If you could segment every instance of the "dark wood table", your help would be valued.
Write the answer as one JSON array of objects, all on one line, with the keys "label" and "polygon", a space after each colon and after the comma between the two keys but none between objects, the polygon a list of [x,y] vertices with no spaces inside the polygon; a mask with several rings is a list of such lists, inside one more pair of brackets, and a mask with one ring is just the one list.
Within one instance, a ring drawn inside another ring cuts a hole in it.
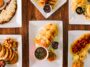
[{"label": "dark wood table", "polygon": [[23,64],[23,67],[29,67],[29,42],[28,38],[29,40],[28,36],[29,38],[29,33],[28,29],[29,21],[32,20],[62,20],[63,22],[63,32],[64,30],[63,40],[64,46],[63,44],[64,48],[64,52],[63,50],[64,54],[63,57],[64,55],[63,62],[63,67],[68,67],[67,64],[68,66],[67,62],[68,56],[68,51],[67,53],[68,49],[68,30],[89,30],[90,28],[90,27],[88,24],[87,26],[81,25],[69,25],[69,23],[68,19],[69,21],[68,16],[68,2],[65,4],[60,8],[51,16],[47,19],[45,19],[42,15],[35,7],[30,1],[31,0],[22,0],[22,15],[23,13],[22,17],[23,23],[22,21],[23,25],[22,28],[11,28],[13,29],[7,28],[0,28],[0,34],[21,34],[23,39],[23,46],[22,44],[23,48],[22,46],[23,52],[22,50],[23,54],[23,62],[22,60]]}]

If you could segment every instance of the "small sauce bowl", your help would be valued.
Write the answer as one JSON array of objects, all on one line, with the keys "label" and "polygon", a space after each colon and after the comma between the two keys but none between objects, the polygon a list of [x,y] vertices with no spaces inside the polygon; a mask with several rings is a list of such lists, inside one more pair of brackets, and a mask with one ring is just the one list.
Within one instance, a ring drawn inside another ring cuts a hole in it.
[{"label": "small sauce bowl", "polygon": [[52,10],[52,8],[50,4],[45,4],[44,8],[43,9],[45,13],[50,13]]},{"label": "small sauce bowl", "polygon": [[37,47],[34,53],[35,58],[39,61],[43,61],[47,59],[48,57],[48,50],[44,47]]}]

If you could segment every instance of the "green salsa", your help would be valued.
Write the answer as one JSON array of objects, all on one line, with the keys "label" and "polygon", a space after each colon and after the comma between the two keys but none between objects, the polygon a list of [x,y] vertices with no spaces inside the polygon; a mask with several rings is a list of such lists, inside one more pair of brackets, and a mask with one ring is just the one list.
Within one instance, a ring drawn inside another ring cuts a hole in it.
[{"label": "green salsa", "polygon": [[38,47],[35,51],[35,57],[40,60],[42,60],[47,56],[47,52],[45,48],[41,47]]}]

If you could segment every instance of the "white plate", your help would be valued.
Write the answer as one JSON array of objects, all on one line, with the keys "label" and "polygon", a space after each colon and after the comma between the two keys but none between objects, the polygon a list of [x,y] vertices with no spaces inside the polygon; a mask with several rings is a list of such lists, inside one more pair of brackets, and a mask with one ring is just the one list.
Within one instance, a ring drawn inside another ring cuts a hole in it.
[{"label": "white plate", "polygon": [[16,39],[18,42],[18,56],[19,54],[18,62],[15,64],[8,64],[4,67],[22,67],[22,39],[21,35],[0,35],[0,43],[1,43],[6,39],[9,37]]},{"label": "white plate", "polygon": [[[70,47],[71,45],[74,41],[75,40],[82,35],[86,33],[90,33],[90,31],[77,30],[73,31],[69,31],[68,34],[68,38],[69,36],[68,41],[68,67],[72,67],[72,62],[73,62],[72,58],[72,54],[70,52]],[[88,54],[88,55],[84,62],[84,67],[89,67],[90,66],[90,62],[89,64],[90,60],[89,57],[90,59],[90,54]]]},{"label": "white plate", "polygon": [[0,24],[0,28],[10,28],[21,27],[22,25],[22,0],[17,0],[17,8],[15,16],[8,22],[4,24]]},{"label": "white plate", "polygon": [[90,20],[87,20],[84,15],[79,15],[75,13],[77,12],[73,12],[72,9],[72,1],[74,0],[69,0],[69,24],[83,24],[87,25],[90,24]]},{"label": "white plate", "polygon": [[[29,26],[29,60],[30,64],[29,62],[29,67],[62,67],[63,61],[63,28],[62,21],[30,21]],[[36,35],[37,34],[39,29],[44,25],[48,23],[54,23],[58,24],[59,29],[59,33],[58,31],[59,35],[56,37],[58,37],[59,43],[59,50],[58,48],[57,53],[58,59],[57,60],[53,62],[49,62],[48,60],[42,61],[41,62],[37,61],[36,60],[34,57],[35,46],[34,39]]]},{"label": "white plate", "polygon": [[58,0],[58,1],[54,9],[49,13],[45,13],[41,7],[39,7],[37,3],[33,0],[30,1],[35,5],[35,6],[42,14],[45,18],[48,18],[50,16],[57,10],[64,4],[68,1],[66,0]]}]

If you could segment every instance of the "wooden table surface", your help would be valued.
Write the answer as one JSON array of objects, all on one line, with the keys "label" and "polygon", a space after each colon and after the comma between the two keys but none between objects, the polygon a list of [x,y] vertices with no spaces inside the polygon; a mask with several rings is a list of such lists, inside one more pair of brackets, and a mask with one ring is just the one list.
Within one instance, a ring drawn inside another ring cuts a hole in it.
[{"label": "wooden table surface", "polygon": [[21,28],[15,28],[9,29],[11,28],[0,28],[0,34],[21,34],[22,35],[23,45],[22,44],[23,48],[22,46],[23,52],[22,50],[23,54],[23,62],[22,60],[23,64],[23,67],[29,67],[29,42],[28,38],[29,40],[28,36],[29,38],[29,33],[28,29],[29,21],[32,20],[62,20],[63,22],[63,32],[64,30],[63,37],[63,41],[64,45],[63,46],[64,48],[63,53],[64,51],[63,67],[69,67],[67,66],[68,64],[67,63],[68,59],[67,61],[68,57],[67,59],[68,55],[68,51],[67,53],[68,49],[68,30],[89,30],[90,28],[90,27],[88,24],[87,26],[81,25],[69,25],[68,12],[68,2],[65,4],[60,8],[51,16],[47,19],[45,19],[42,15],[35,7],[30,1],[31,0],[22,0],[22,17],[23,23],[22,21],[23,25]]}]

